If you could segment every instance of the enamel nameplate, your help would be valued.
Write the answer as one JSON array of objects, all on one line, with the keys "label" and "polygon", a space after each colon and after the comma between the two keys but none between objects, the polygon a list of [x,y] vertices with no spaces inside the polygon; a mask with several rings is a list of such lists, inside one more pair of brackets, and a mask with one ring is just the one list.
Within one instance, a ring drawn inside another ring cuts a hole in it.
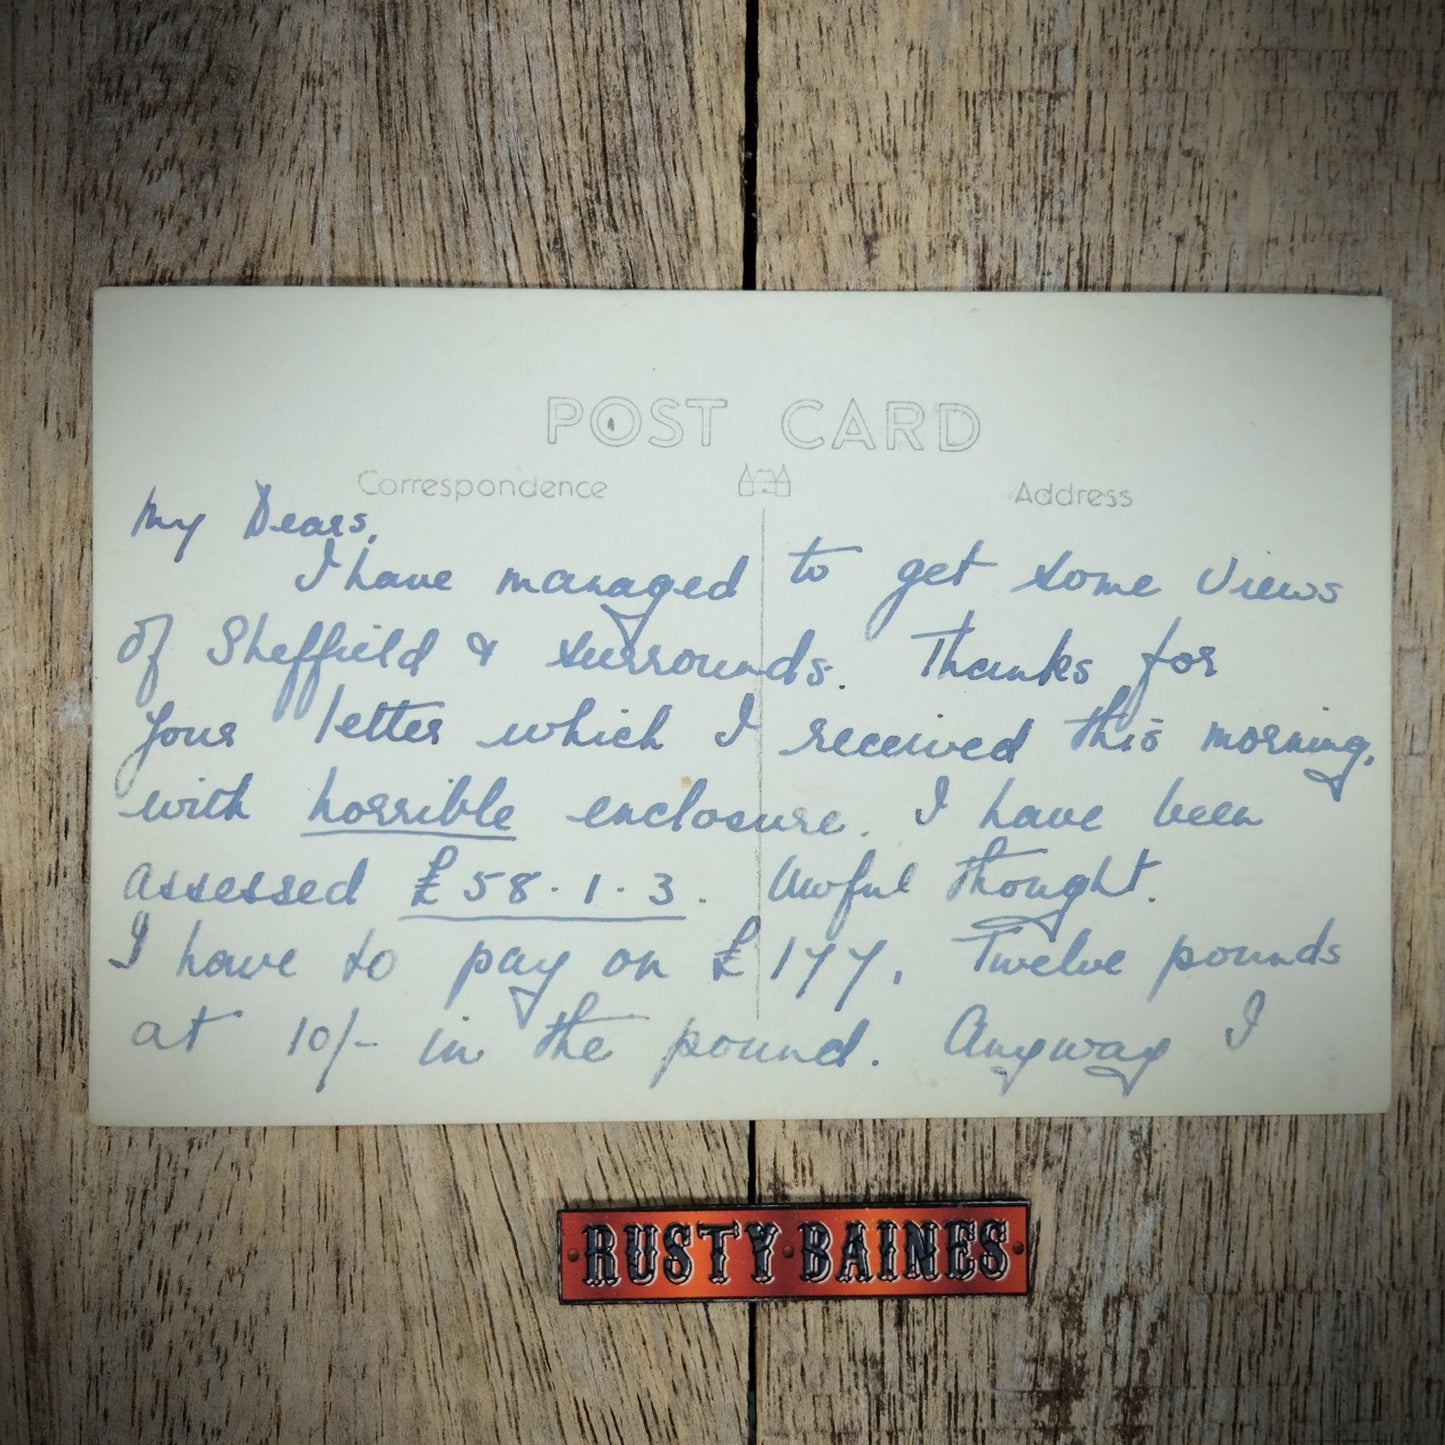
[{"label": "enamel nameplate", "polygon": [[1025,1200],[975,1203],[870,1205],[851,1204],[769,1205],[705,1209],[566,1210],[559,1212],[560,1299],[565,1303],[650,1302],[755,1299],[824,1299],[1027,1294],[1029,1286],[1029,1209]]}]

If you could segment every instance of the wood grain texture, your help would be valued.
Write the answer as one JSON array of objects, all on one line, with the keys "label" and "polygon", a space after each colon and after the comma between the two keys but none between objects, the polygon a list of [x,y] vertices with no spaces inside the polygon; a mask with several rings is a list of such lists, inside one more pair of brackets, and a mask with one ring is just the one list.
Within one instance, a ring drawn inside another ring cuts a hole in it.
[{"label": "wood grain texture", "polygon": [[758,1125],[758,1187],[762,1197],[928,1197],[996,1191],[1031,1195],[1037,1208],[1036,1293],[1029,1303],[936,1302],[769,1307],[758,1316],[760,1441],[1105,1441],[1432,1442],[1445,1438],[1445,1112],[1440,715],[1445,592],[1445,409],[1439,361],[1445,226],[1445,14],[1433,1],[1167,0],[1152,4],[1010,0],[988,5],[763,2],[760,44],[758,284],[763,287],[1274,290],[1382,293],[1395,302],[1396,727],[1395,1105],[1384,1117]]},{"label": "wood grain texture", "polygon": [[[552,1306],[551,1211],[558,1201],[738,1197],[749,1184],[745,1129],[733,1127],[97,1131],[84,1122],[85,833],[89,655],[88,306],[93,286],[166,281],[736,285],[742,274],[737,142],[743,119],[742,13],[713,0],[667,5],[268,4],[230,9],[141,0],[123,7],[32,1],[0,14],[0,496],[0,1441],[737,1440],[747,1438],[748,1324],[745,1306],[580,1312]],[[758,280],[762,286],[1273,289],[1381,292],[1395,299],[1397,532],[1396,1104],[1384,1118],[759,1126],[757,1188],[763,1197],[1024,1192],[1039,1206],[1038,1292],[1032,1301],[761,1307],[756,1311],[759,1441],[1437,1441],[1445,1430],[1445,1233],[1442,1229],[1442,900],[1439,749],[1445,405],[1440,394],[1443,20],[1432,3],[1349,3],[866,5],[765,2],[761,11]]]},{"label": "wood grain texture", "polygon": [[728,286],[741,279],[739,136],[743,126],[742,19],[716,0],[665,5],[265,3],[247,6],[26,1],[0,14],[0,452],[4,465],[0,592],[0,1399],[1,1442],[600,1441],[738,1441],[746,1431],[747,1307],[588,1313],[555,1304],[554,1209],[563,1202],[741,1195],[748,1176],[746,1125],[384,1129],[96,1130],[85,1120],[86,808],[89,685],[89,310],[92,288],[109,284],[235,282]]}]

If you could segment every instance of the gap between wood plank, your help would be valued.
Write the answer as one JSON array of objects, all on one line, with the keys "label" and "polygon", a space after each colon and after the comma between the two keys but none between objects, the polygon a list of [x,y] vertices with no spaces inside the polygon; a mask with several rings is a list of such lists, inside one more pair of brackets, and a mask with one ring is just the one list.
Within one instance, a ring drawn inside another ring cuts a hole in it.
[{"label": "gap between wood plank", "polygon": [[757,234],[757,181],[759,76],[760,64],[759,18],[760,0],[747,0],[745,18],[744,75],[744,127],[741,150],[742,234],[742,290],[756,290]]},{"label": "gap between wood plank", "polygon": [[[758,229],[757,202],[757,178],[760,38],[759,33],[760,0],[747,0],[745,13],[744,62],[744,127],[740,159],[742,216],[742,291],[756,291]],[[752,1301],[748,1306],[747,1445],[758,1445],[758,1304]],[[757,1120],[750,1120],[748,1128],[748,1203],[757,1204]]]}]

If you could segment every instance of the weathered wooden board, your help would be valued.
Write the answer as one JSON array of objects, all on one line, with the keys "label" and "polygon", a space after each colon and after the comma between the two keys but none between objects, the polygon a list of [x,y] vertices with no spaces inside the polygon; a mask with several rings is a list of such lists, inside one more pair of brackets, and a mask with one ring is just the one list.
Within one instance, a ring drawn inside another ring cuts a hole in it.
[{"label": "weathered wooden board", "polygon": [[1439,384],[1445,22],[1431,3],[939,5],[761,4],[757,277],[760,286],[1276,289],[1378,291],[1395,299],[1398,587],[1396,1104],[1382,1120],[759,1125],[755,1185],[761,1197],[1026,1192],[1038,1205],[1038,1291],[1032,1301],[758,1307],[751,1358],[746,1306],[566,1312],[552,1304],[551,1212],[557,1201],[738,1197],[750,1184],[746,1127],[93,1131],[84,1118],[85,835],[88,720],[88,303],[93,286],[167,281],[737,285],[743,274],[739,139],[744,117],[744,14],[737,6],[271,4],[228,12],[147,0],[115,10],[75,3],[12,5],[0,18],[0,455],[4,456],[0,610],[0,1436],[7,1440],[744,1440],[753,1367],[757,1440],[1437,1440],[1445,1428],[1442,1033],[1439,713],[1445,415]]},{"label": "weathered wooden board", "polygon": [[200,7],[146,0],[131,5],[14,4],[0,18],[0,297],[0,402],[4,519],[0,592],[0,1099],[0,1438],[7,1442],[635,1440],[736,1441],[746,1431],[749,1322],[746,1309],[570,1312],[556,1304],[554,1210],[561,1200],[738,1196],[748,1188],[747,1126],[169,1131],[91,1129],[85,1097],[86,817],[89,637],[89,302],[99,284],[238,282],[729,286],[741,281],[742,16],[711,0],[672,6],[274,4]]},{"label": "weathered wooden board", "polygon": [[774,1305],[759,1318],[759,1440],[1426,1441],[1445,1434],[1445,1231],[1442,1227],[1442,963],[1441,756],[1432,746],[1441,710],[1445,425],[1439,358],[1445,225],[1445,14],[1431,3],[1201,4],[796,4],[765,0],[759,38],[759,287],[1275,290],[1355,291],[1394,298],[1396,334],[1397,717],[1395,1105],[1383,1118],[758,1125],[758,1187],[763,1197],[1024,1193],[1036,1202],[1038,1291],[1028,1304]]}]

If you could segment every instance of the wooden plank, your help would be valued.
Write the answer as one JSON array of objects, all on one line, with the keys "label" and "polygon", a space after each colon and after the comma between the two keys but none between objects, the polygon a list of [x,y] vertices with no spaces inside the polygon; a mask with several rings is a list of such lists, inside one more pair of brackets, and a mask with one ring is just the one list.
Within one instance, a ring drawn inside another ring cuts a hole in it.
[{"label": "wooden plank", "polygon": [[1408,1440],[1440,1438],[1445,1417],[1445,1237],[1442,1233],[1442,923],[1440,714],[1445,407],[1439,377],[1445,160],[1443,12],[1431,3],[1117,4],[1007,0],[991,5],[764,2],[760,41],[758,282],[761,287],[1274,290],[1360,291],[1394,298],[1397,591],[1395,1107],[1385,1117],[759,1125],[757,1182],[761,1197],[923,1196],[996,1191],[1029,1194],[1037,1205],[1037,1293],[1030,1303],[935,1302],[771,1307],[759,1317],[758,1439],[797,1442],[852,1440]]},{"label": "wooden plank", "polygon": [[742,274],[738,146],[743,107],[741,20],[716,0],[657,6],[487,4],[193,6],[150,0],[113,7],[61,2],[8,5],[0,19],[0,297],[0,440],[4,461],[0,594],[0,1098],[0,1439],[8,1441],[736,1440],[746,1431],[747,1308],[565,1311],[555,1303],[553,1211],[560,1203],[745,1193],[747,1126],[98,1131],[87,1124],[85,1086],[86,860],[89,628],[89,301],[94,286],[162,282],[339,282],[722,286]]}]

